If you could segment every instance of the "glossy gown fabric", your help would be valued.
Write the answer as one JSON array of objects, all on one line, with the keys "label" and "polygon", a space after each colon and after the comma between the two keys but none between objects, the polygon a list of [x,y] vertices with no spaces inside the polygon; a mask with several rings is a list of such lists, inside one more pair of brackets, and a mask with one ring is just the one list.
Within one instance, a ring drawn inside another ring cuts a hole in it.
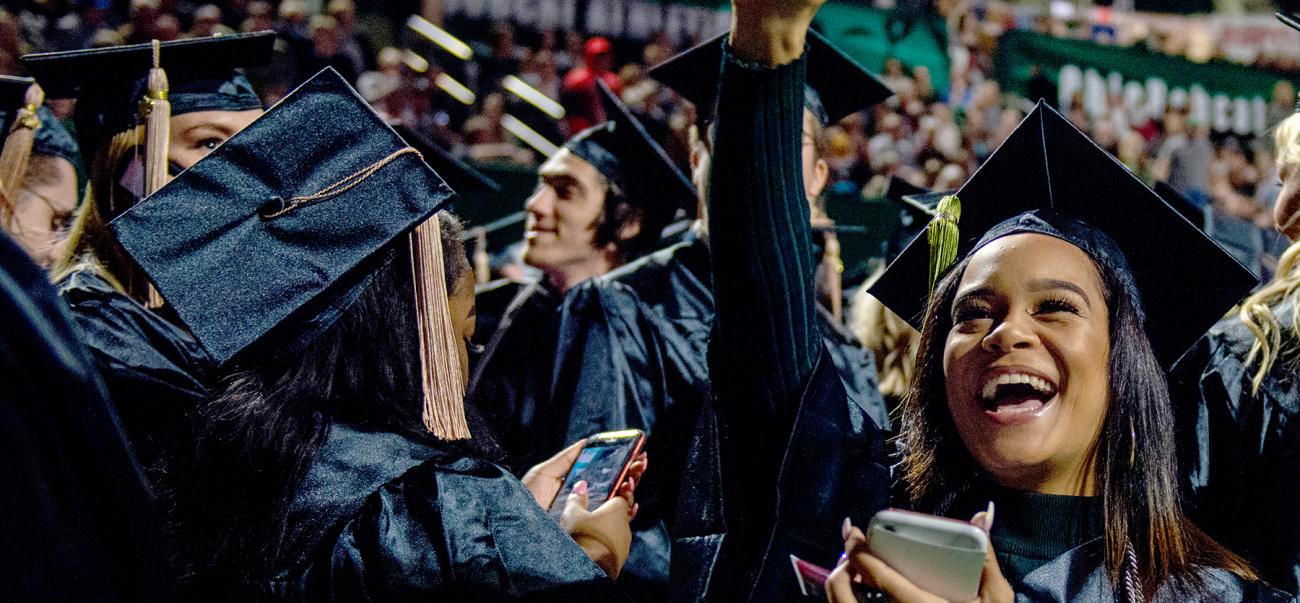
[{"label": "glossy gown fabric", "polygon": [[133,445],[146,465],[154,463],[168,443],[178,436],[177,430],[185,424],[185,417],[206,395],[206,385],[215,373],[215,368],[200,344],[186,331],[112,287],[105,279],[88,270],[71,272],[57,284],[59,294],[66,303],[101,374]]},{"label": "glossy gown fabric", "polygon": [[167,601],[158,511],[152,491],[128,445],[104,386],[66,308],[48,283],[46,272],[33,264],[16,244],[0,234],[0,408],[0,531],[0,601]]},{"label": "glossy gown fabric", "polygon": [[[552,447],[601,431],[630,428],[644,429],[650,437],[646,446],[653,468],[636,490],[639,505],[633,553],[623,572],[642,577],[662,589],[667,581],[680,491],[695,428],[711,393],[707,353],[714,312],[707,244],[693,237],[576,287],[566,297],[561,309],[553,389],[555,415],[569,420],[550,436]],[[879,423],[889,420],[878,389],[873,358],[826,312],[819,316],[824,343],[835,370],[858,405],[852,413],[859,429],[865,416]],[[685,507],[698,510],[702,502],[696,501]]]},{"label": "glossy gown fabric", "polygon": [[[1300,588],[1300,374],[1296,370],[1294,355],[1280,357],[1255,394],[1250,383],[1259,365],[1245,363],[1255,339],[1235,315],[1221,321],[1180,361],[1171,382],[1179,418],[1180,456],[1186,466],[1184,484],[1193,518],[1209,535],[1250,561],[1266,582],[1295,594]],[[1294,304],[1286,303],[1274,311],[1282,325],[1289,325],[1295,312]],[[1284,338],[1284,344],[1295,350],[1296,340]]]},{"label": "glossy gown fabric", "polygon": [[266,588],[281,601],[619,601],[617,590],[604,574],[540,507],[522,484],[501,467],[441,446],[417,442],[394,433],[369,431],[334,422],[292,499],[279,566]]},{"label": "glossy gown fabric", "polygon": [[503,455],[502,462],[518,475],[561,450],[568,442],[553,443],[539,434],[549,433],[553,414],[549,412],[550,377],[556,344],[556,319],[560,298],[538,281],[520,281],[500,280],[483,286],[476,294],[476,330],[474,339],[483,346],[482,351],[473,359],[467,401],[486,421]]}]

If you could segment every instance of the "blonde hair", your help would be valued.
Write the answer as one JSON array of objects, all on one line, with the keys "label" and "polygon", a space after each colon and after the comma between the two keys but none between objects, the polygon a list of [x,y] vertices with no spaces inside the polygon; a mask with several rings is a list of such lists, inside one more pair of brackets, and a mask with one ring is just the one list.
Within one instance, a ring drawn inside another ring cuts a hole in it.
[{"label": "blonde hair", "polygon": [[883,265],[854,295],[850,310],[849,323],[850,329],[874,356],[880,391],[888,400],[901,400],[911,386],[921,334],[866,291],[883,271]]},{"label": "blonde hair", "polygon": [[84,199],[73,223],[64,255],[54,264],[51,278],[57,282],[73,272],[90,271],[107,280],[112,286],[143,303],[147,298],[147,280],[122,248],[108,227],[111,215],[106,216],[105,212],[118,212],[127,208],[117,205],[135,201],[117,200],[115,181],[124,163],[133,157],[143,139],[145,129],[141,126],[116,134],[98,148],[88,167],[90,178]]},{"label": "blonde hair", "polygon": [[[1293,311],[1289,324],[1284,327],[1273,309],[1289,299],[1300,303],[1300,296],[1296,295],[1300,288],[1300,241],[1295,241],[1281,256],[1273,280],[1241,302],[1237,313],[1242,323],[1256,337],[1246,361],[1248,365],[1258,360],[1259,367],[1252,378],[1252,393],[1257,393],[1264,379],[1272,369],[1283,353],[1284,330],[1289,330],[1292,338],[1300,333],[1300,313]],[[1278,168],[1300,168],[1300,112],[1288,117],[1276,126],[1274,136]]]}]

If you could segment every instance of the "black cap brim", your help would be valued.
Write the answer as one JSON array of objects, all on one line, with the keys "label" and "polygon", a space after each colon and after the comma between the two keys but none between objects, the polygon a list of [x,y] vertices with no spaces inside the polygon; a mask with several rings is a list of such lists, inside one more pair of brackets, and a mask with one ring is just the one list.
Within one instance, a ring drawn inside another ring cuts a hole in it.
[{"label": "black cap brim", "polygon": [[468,164],[456,158],[440,145],[405,125],[395,123],[392,128],[409,144],[421,152],[425,160],[444,181],[461,197],[472,194],[485,192],[494,193],[500,191],[500,185],[494,180]]},{"label": "black cap brim", "polygon": [[597,80],[597,86],[607,120],[613,124],[613,135],[610,142],[615,148],[610,150],[619,158],[628,190],[624,191],[633,203],[646,209],[666,213],[670,218],[679,210],[693,211],[697,203],[696,191],[690,180],[677,168],[664,150],[653,138],[639,121],[603,81]]},{"label": "black cap brim", "polygon": [[[893,92],[880,80],[859,63],[835,47],[824,36],[811,29],[808,33],[807,85],[817,92],[823,104],[829,123],[834,123],[853,113],[866,109],[892,96]],[[722,57],[722,45],[726,36],[725,32],[677,55],[650,69],[648,74],[694,104],[702,118],[710,120],[715,108]]]}]

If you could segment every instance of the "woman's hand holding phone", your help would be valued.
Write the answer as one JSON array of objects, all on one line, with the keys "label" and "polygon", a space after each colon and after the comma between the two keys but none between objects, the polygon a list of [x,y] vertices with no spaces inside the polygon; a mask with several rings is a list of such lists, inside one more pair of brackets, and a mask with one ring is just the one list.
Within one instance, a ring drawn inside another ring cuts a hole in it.
[{"label": "woman's hand holding phone", "polygon": [[[858,583],[884,592],[891,601],[903,603],[946,603],[946,600],[917,586],[883,561],[869,552],[869,541],[865,534],[846,519],[844,525],[845,555],[825,584],[828,600],[832,603],[856,603],[857,599],[853,591],[853,584]],[[1014,593],[1009,583],[1002,574],[991,543],[986,551],[978,597],[973,600],[982,603],[1013,603]],[[972,518],[971,523],[987,531],[991,526],[991,514],[982,511]]]},{"label": "woman's hand holding phone", "polygon": [[[589,494],[587,481],[580,481],[574,484],[565,501],[559,520],[561,526],[596,564],[612,578],[617,577],[630,552],[631,538],[630,522],[639,508],[635,501],[634,492],[648,465],[647,455],[640,453],[628,466],[625,478],[606,501],[594,510],[588,510]],[[544,510],[551,507],[587,441],[583,439],[575,443],[546,461],[530,469],[521,480]]]}]

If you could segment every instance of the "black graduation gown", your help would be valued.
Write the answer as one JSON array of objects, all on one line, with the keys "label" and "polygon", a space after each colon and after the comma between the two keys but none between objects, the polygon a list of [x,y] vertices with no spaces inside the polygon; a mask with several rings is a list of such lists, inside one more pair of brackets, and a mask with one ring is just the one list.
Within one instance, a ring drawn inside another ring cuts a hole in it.
[{"label": "black graduation gown", "polygon": [[[1255,337],[1233,316],[1220,321],[1179,363],[1171,380],[1179,423],[1180,456],[1185,468],[1185,486],[1194,520],[1216,540],[1248,559],[1266,581],[1293,594],[1300,591],[1300,375],[1295,370],[1294,357],[1280,357],[1255,394],[1250,386],[1259,363],[1245,364]],[[1275,311],[1282,324],[1290,324],[1296,307],[1289,302]],[[1295,340],[1284,340],[1284,345],[1295,346]]]},{"label": "black graduation gown", "polygon": [[190,333],[112,287],[106,280],[89,270],[78,270],[64,277],[57,285],[59,293],[70,309],[74,320],[102,375],[130,439],[146,465],[153,464],[170,441],[177,437],[186,415],[207,396],[206,387],[216,372],[214,365],[198,342]]},{"label": "black graduation gown", "polygon": [[[555,414],[568,417],[563,433],[550,435],[553,446],[605,430],[636,428],[647,432],[652,469],[638,488],[637,498],[641,508],[635,523],[635,545],[624,574],[655,586],[653,598],[661,599],[668,578],[673,520],[677,512],[677,500],[696,423],[710,393],[707,353],[714,313],[707,244],[693,237],[577,287],[567,295],[561,308],[553,390]],[[888,424],[887,412],[877,385],[873,357],[824,310],[819,317],[823,340],[835,370],[860,407],[854,413],[860,419],[863,414],[879,424]]]},{"label": "black graduation gown", "polygon": [[417,442],[394,433],[369,431],[335,422],[313,460],[291,503],[281,560],[266,590],[284,601],[619,601],[620,595],[601,569],[542,511],[526,488],[503,468],[441,446]]},{"label": "black graduation gown", "polygon": [[89,353],[81,341],[64,304],[48,284],[46,272],[31,262],[22,249],[0,233],[0,407],[0,546],[0,601],[167,601],[158,509],[151,490],[131,450]]},{"label": "black graduation gown", "polygon": [[502,461],[518,475],[562,449],[568,442],[554,442],[540,435],[548,432],[553,413],[549,409],[550,378],[556,344],[556,318],[560,297],[552,292],[540,281],[523,281],[499,280],[481,287],[476,294],[476,324],[475,341],[482,345],[482,351],[473,358],[467,402],[487,423],[503,455]]}]

